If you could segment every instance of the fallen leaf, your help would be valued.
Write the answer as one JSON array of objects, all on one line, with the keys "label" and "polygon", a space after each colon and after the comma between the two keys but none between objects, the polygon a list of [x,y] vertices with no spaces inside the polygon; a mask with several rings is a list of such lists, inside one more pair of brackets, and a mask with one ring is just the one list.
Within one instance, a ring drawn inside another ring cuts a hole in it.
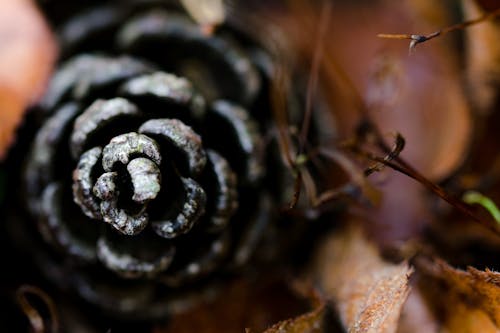
[{"label": "fallen leaf", "polygon": [[441,315],[444,327],[451,332],[497,332],[500,327],[500,273],[487,269],[482,271],[469,266],[466,271],[454,268],[439,259],[430,259],[421,257],[416,260],[417,270],[423,274],[420,285],[422,290],[429,300],[429,304],[434,308],[435,312]]},{"label": "fallen leaf", "polygon": [[0,132],[0,160],[4,157],[7,148],[13,141],[13,135],[23,116],[25,109],[38,98],[43,91],[47,79],[50,73],[56,57],[56,45],[48,27],[31,0],[1,0],[0,5]]},{"label": "fallen leaf", "polygon": [[[500,20],[486,21],[470,27],[465,31],[467,75],[467,80],[470,96],[477,111],[484,114],[494,110],[491,109],[499,95],[500,77],[500,44],[499,40],[500,30]],[[485,12],[481,6],[474,0],[462,0],[465,19],[473,19],[482,16]],[[486,8],[492,8],[491,4]]]},{"label": "fallen leaf", "polygon": [[274,325],[263,333],[319,333],[323,331],[323,319],[326,307],[322,306],[310,312],[300,316],[293,319],[286,320]]},{"label": "fallen leaf", "polygon": [[[395,332],[400,315],[402,307],[408,296],[409,292],[408,280],[413,271],[406,262],[399,264],[394,264],[384,261],[380,256],[375,246],[366,239],[358,227],[351,227],[328,238],[315,255],[316,260],[313,266],[311,276],[313,281],[317,281],[320,288],[328,299],[332,299],[336,305],[341,319],[348,332]],[[350,225],[356,225],[356,221],[351,221]]]}]

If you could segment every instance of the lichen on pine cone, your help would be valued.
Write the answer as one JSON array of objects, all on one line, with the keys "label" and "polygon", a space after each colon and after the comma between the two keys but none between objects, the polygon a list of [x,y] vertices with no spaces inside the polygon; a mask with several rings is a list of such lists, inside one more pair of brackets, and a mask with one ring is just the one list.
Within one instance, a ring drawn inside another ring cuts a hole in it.
[{"label": "lichen on pine cone", "polygon": [[40,105],[43,120],[28,156],[25,177],[28,204],[44,242],[50,244],[49,259],[43,269],[58,283],[77,291],[84,299],[117,315],[140,318],[156,317],[183,310],[200,294],[211,295],[212,288],[197,289],[221,274],[246,263],[273,221],[273,200],[269,192],[280,192],[275,188],[269,189],[263,180],[269,175],[264,140],[272,127],[268,91],[271,57],[250,39],[228,25],[222,25],[211,35],[206,34],[181,11],[162,8],[137,8],[117,5],[93,9],[69,20],[59,31],[63,59],[54,76]]}]

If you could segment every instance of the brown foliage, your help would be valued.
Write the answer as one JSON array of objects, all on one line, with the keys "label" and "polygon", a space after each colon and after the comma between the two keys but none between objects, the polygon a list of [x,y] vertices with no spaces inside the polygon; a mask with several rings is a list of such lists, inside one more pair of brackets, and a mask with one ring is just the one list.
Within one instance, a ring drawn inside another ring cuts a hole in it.
[{"label": "brown foliage", "polygon": [[384,261],[378,253],[376,247],[365,238],[359,228],[353,227],[331,237],[323,244],[316,255],[316,259],[312,271],[312,279],[317,282],[327,298],[332,299],[337,306],[342,322],[349,332],[395,332],[402,307],[409,293],[408,280],[413,271],[407,263],[395,264]]},{"label": "brown foliage", "polygon": [[469,266],[466,271],[456,269],[439,259],[432,260],[420,257],[417,261],[417,268],[422,273],[421,286],[428,299],[430,304],[441,316],[445,327],[451,332],[496,332],[500,327],[500,273],[487,269],[482,271]]}]

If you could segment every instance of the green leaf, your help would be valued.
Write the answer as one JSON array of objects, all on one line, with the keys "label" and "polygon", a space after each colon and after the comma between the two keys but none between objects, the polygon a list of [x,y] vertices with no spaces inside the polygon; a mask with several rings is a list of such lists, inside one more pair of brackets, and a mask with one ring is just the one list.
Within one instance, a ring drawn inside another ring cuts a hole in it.
[{"label": "green leaf", "polygon": [[493,201],[489,198],[476,191],[468,191],[462,197],[463,201],[469,204],[478,204],[484,207],[492,216],[495,220],[497,222],[500,224],[500,211]]}]

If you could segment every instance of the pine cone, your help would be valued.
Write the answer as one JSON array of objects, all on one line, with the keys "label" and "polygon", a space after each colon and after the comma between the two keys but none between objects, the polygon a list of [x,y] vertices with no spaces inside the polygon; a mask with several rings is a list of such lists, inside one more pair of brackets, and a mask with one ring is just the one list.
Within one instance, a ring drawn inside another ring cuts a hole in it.
[{"label": "pine cone", "polygon": [[248,260],[272,221],[272,200],[262,179],[268,175],[263,138],[271,127],[267,74],[272,63],[268,55],[247,36],[227,25],[220,27],[213,35],[207,36],[186,16],[179,11],[110,6],[96,9],[71,19],[60,31],[63,62],[55,74],[40,107],[44,118],[29,155],[25,174],[28,204],[44,240],[52,248],[43,265],[50,278],[75,290],[85,299],[116,315],[139,318],[156,317],[184,309],[195,295],[213,293],[212,287],[201,291],[192,286],[207,285],[211,280]]}]

